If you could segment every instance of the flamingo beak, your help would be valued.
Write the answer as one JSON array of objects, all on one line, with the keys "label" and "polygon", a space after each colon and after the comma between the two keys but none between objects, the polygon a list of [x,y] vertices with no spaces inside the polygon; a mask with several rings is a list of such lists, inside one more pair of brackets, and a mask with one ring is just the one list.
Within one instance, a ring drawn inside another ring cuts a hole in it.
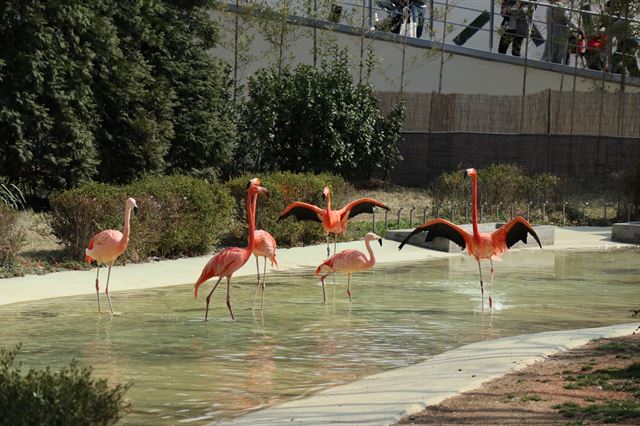
[{"label": "flamingo beak", "polygon": [[138,208],[139,207],[135,206],[134,205],[133,210],[134,215],[136,215],[137,217],[138,212]]},{"label": "flamingo beak", "polygon": [[468,177],[468,172],[466,169],[463,173],[464,178]]},{"label": "flamingo beak", "polygon": [[382,238],[381,238],[379,239],[378,240],[378,241],[381,247],[382,245]]}]

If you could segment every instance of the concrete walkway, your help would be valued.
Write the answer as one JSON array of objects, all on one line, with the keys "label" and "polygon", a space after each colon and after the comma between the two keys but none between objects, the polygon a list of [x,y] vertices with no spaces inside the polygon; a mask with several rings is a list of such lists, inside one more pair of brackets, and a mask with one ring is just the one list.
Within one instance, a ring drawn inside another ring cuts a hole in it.
[{"label": "concrete walkway", "polygon": [[[0,279],[0,305],[41,299],[92,294],[96,294],[94,286],[96,271],[94,267],[91,271],[68,271],[6,279]],[[211,255],[206,256],[114,267],[111,275],[110,292],[170,286],[178,284],[194,283]],[[598,249],[630,245],[610,241],[611,228],[583,227],[585,228],[557,228],[554,245],[542,248],[546,250],[581,249]],[[446,253],[428,250],[408,245],[399,251],[397,241],[385,240],[382,247],[376,245],[374,249],[378,263],[407,262],[462,255],[459,253]],[[278,249],[277,256],[281,271],[315,268],[326,256],[326,244],[288,249]],[[251,260],[233,276],[245,276],[255,274],[255,261]],[[362,240],[338,244],[338,251],[350,248],[355,248],[364,251],[364,245]],[[106,283],[106,267],[101,272],[102,289]],[[517,250],[540,250],[525,248]]]},{"label": "concrete walkway", "polygon": [[533,334],[479,342],[458,348],[435,356],[423,363],[370,376],[352,383],[327,389],[307,398],[288,402],[241,417],[230,423],[234,425],[265,425],[288,424],[323,425],[349,424],[356,425],[386,425],[395,423],[402,417],[419,412],[427,406],[436,404],[447,398],[479,387],[485,382],[544,359],[549,355],[583,345],[596,338],[621,336],[630,334],[640,327],[639,323],[596,328]]}]

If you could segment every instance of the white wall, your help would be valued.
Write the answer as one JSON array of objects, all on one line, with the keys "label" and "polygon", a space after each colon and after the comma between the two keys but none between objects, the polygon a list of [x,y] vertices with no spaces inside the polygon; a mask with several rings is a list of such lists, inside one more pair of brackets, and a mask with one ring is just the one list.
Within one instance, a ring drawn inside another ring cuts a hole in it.
[{"label": "white wall", "polygon": [[[469,54],[456,53],[444,55],[442,93],[493,94],[518,95],[522,92],[525,67],[520,63],[512,63],[515,59],[504,55],[483,53],[484,58],[474,57],[474,51],[465,51]],[[405,71],[404,92],[425,92],[438,91],[441,52],[424,47],[407,44],[405,58]],[[381,62],[370,79],[378,91],[396,91],[400,89],[400,79],[402,63],[402,43],[366,37],[365,44],[373,47]],[[241,23],[241,34],[253,38],[248,54],[254,58],[238,69],[240,78],[246,78],[275,60],[276,49],[267,43],[255,24]],[[530,60],[526,77],[526,93],[533,93],[548,89],[559,90],[563,72],[542,68],[549,66]],[[313,64],[313,31],[311,27],[300,25],[295,28],[294,39],[285,53],[288,62],[295,64],[302,63]],[[233,63],[234,30],[233,25],[234,16],[232,12],[212,12],[212,19],[219,21],[223,27],[221,46],[213,50],[212,54]],[[360,37],[343,32],[318,29],[318,40],[333,39],[338,45],[348,47],[353,59],[354,78],[358,78],[359,71]],[[577,76],[576,87],[578,91],[589,91],[600,85],[600,75],[592,72],[591,76]],[[565,67],[563,90],[571,90],[573,83],[573,67]],[[619,83],[607,83],[607,90],[618,90]],[[465,6],[472,3],[487,3],[487,0],[470,0],[464,2]],[[628,91],[639,91],[639,86],[627,86]],[[479,37],[477,43],[482,43]]]}]

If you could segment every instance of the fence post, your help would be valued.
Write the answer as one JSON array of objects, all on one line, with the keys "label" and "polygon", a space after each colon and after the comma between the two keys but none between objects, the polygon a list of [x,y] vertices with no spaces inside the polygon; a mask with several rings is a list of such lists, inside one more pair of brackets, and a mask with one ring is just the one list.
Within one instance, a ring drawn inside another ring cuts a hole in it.
[{"label": "fence post", "polygon": [[400,229],[400,223],[401,213],[403,209],[403,207],[400,207],[397,214],[397,229]]},{"label": "fence post", "polygon": [[413,213],[416,207],[414,206],[412,206],[409,213],[409,225],[410,229],[412,227]]},{"label": "fence post", "polygon": [[385,230],[389,229],[388,228],[388,215],[389,211],[387,210],[385,210]]},{"label": "fence post", "polygon": [[566,225],[566,208],[567,202],[565,201],[562,206],[562,214],[563,226]]},{"label": "fence post", "polygon": [[426,221],[427,213],[427,208],[424,208],[423,213],[423,223],[427,222]]}]

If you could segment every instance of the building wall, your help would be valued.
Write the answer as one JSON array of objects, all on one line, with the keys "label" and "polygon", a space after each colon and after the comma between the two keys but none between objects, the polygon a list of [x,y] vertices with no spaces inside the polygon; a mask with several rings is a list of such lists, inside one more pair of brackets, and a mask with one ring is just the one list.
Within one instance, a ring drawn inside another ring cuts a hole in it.
[{"label": "building wall", "polygon": [[[559,90],[570,90],[574,83],[573,72],[576,72],[575,84],[578,91],[591,91],[602,84],[602,73],[589,70],[576,69],[528,59],[525,73],[524,59],[447,44],[444,55],[436,42],[419,39],[407,39],[405,54],[405,73],[403,92],[438,92],[441,84],[442,93],[522,95],[525,80],[525,93],[535,93],[546,89]],[[374,71],[370,80],[377,91],[399,91],[401,83],[403,37],[388,33],[370,32],[365,39],[365,46],[371,46],[381,63]],[[242,54],[252,58],[238,67],[239,80],[245,81],[248,76],[276,61],[277,49],[266,41],[257,24],[244,21],[241,17],[240,28],[240,37],[250,39],[248,50]],[[359,79],[360,37],[352,26],[320,22],[317,31],[318,45],[326,45],[329,40],[340,46],[347,47],[353,60],[354,79]],[[301,63],[313,64],[313,29],[309,21],[300,18],[289,38],[284,54],[286,62],[293,65]],[[215,11],[211,15],[222,27],[220,45],[210,53],[234,64],[234,11],[223,12]],[[607,76],[607,91],[617,90],[620,84],[616,76]],[[640,82],[636,79],[626,81],[628,91],[640,91]],[[442,65],[442,80],[440,84],[441,61]]]}]

